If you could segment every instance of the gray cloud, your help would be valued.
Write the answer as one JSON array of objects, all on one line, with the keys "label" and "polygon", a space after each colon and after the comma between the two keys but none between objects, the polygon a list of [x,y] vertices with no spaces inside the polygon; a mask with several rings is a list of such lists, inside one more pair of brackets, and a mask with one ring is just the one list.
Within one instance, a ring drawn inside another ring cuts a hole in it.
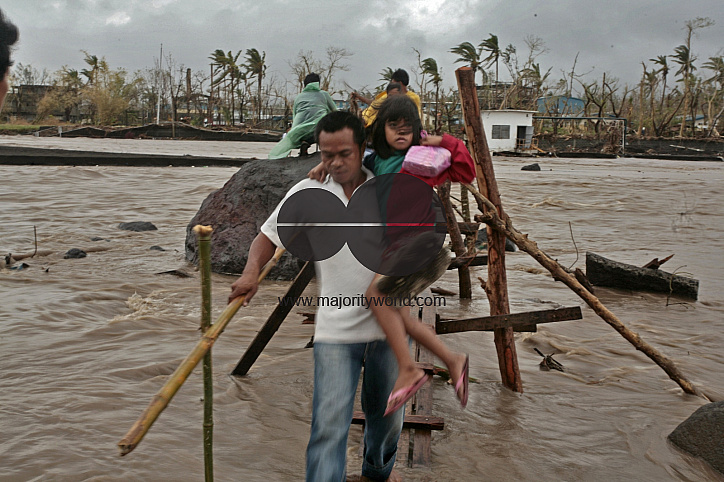
[{"label": "gray cloud", "polygon": [[[21,29],[21,41],[15,53],[16,61],[53,71],[64,65],[84,68],[82,49],[106,58],[110,65],[131,71],[152,66],[161,44],[180,63],[197,70],[208,71],[208,55],[217,48],[235,51],[253,48],[266,52],[269,72],[279,79],[291,79],[288,64],[300,50],[312,50],[320,58],[328,46],[344,47],[355,54],[349,61],[350,69],[337,77],[356,87],[379,85],[379,74],[386,66],[410,69],[417,61],[413,46],[425,57],[434,57],[442,69],[446,86],[454,85],[455,56],[448,49],[466,40],[476,45],[492,33],[498,35],[501,45],[514,44],[522,60],[527,54],[524,40],[528,34],[542,38],[549,50],[537,59],[543,71],[552,68],[551,78],[557,79],[570,69],[578,53],[577,71],[598,77],[606,72],[633,86],[639,80],[642,61],[669,53],[684,40],[684,21],[703,15],[715,19],[716,26],[700,31],[692,46],[700,62],[724,52],[724,2],[718,0],[683,2],[668,0],[607,1],[573,0],[546,1],[458,0],[418,0],[413,2],[320,0],[315,2],[224,0],[13,0],[0,7]],[[505,70],[501,64],[501,78],[506,79]]]}]

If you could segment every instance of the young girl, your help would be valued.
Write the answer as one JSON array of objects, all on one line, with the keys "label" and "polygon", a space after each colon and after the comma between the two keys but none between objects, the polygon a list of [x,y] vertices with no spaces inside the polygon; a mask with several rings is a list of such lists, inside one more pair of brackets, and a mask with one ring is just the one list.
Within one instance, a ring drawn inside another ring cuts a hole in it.
[{"label": "young girl", "polygon": [[[364,165],[377,176],[386,174],[407,173],[402,168],[402,163],[409,148],[414,145],[440,146],[451,152],[451,166],[433,178],[420,178],[431,186],[439,185],[449,179],[456,182],[470,183],[475,177],[474,163],[465,145],[458,139],[450,135],[422,137],[422,126],[416,106],[407,96],[391,96],[382,105],[372,129],[372,144],[375,152],[365,157]],[[389,397],[385,415],[395,412],[421,388],[430,376],[416,366],[410,354],[407,334],[438,357],[447,366],[463,409],[466,405],[468,394],[468,358],[465,354],[453,352],[447,348],[431,329],[412,317],[409,306],[388,306],[382,303],[371,303],[370,307],[378,320],[397,359],[399,369],[398,378]],[[377,274],[365,295],[369,298],[385,299],[386,294],[381,292],[377,285],[382,275]],[[309,177],[323,181],[327,174],[321,164],[309,172]]]}]

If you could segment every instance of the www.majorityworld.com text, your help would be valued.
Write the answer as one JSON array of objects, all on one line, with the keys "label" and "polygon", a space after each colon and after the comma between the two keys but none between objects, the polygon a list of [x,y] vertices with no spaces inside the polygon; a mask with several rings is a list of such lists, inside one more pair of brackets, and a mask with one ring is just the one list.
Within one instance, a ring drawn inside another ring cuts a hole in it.
[{"label": "www.majorityworld.com text", "polygon": [[368,297],[363,295],[351,296],[340,296],[317,296],[295,297],[278,297],[278,302],[281,306],[314,307],[335,307],[338,309],[345,307],[363,307],[368,309],[372,306],[391,306],[446,307],[446,298],[439,296],[375,297]]}]

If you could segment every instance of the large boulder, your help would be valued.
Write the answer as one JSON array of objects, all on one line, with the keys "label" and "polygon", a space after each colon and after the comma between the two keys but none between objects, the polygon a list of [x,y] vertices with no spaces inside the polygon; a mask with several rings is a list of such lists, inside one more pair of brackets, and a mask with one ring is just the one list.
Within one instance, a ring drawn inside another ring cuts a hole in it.
[{"label": "large boulder", "polygon": [[[203,202],[199,210],[188,225],[185,246],[186,258],[194,264],[198,264],[197,240],[192,230],[196,224],[209,225],[213,227],[211,246],[211,267],[214,272],[221,273],[240,274],[246,264],[248,251],[252,241],[258,233],[261,226],[291,187],[306,177],[309,170],[320,162],[319,153],[305,158],[265,159],[255,160],[247,163],[220,189],[210,194]],[[268,279],[287,280],[293,279],[300,269],[300,261],[286,252],[279,263],[268,275]]]},{"label": "large boulder", "polygon": [[705,405],[696,410],[690,417],[679,425],[668,437],[669,441],[682,450],[704,460],[720,473],[724,474],[724,400]]}]

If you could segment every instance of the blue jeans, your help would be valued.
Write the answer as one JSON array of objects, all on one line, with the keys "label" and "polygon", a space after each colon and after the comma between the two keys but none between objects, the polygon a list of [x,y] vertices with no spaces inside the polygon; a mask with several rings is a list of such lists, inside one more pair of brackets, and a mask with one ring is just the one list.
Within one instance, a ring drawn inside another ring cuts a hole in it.
[{"label": "blue jeans", "polygon": [[314,342],[314,386],[311,434],[307,450],[306,481],[311,482],[338,482],[346,480],[346,454],[348,433],[353,413],[354,401],[362,366],[364,370],[361,396],[362,408],[365,413],[364,452],[362,475],[374,480],[386,480],[393,469],[397,451],[397,444],[402,427],[404,410],[399,410],[394,414],[384,417],[387,399],[397,378],[397,361],[385,340],[366,343],[334,344]]}]

